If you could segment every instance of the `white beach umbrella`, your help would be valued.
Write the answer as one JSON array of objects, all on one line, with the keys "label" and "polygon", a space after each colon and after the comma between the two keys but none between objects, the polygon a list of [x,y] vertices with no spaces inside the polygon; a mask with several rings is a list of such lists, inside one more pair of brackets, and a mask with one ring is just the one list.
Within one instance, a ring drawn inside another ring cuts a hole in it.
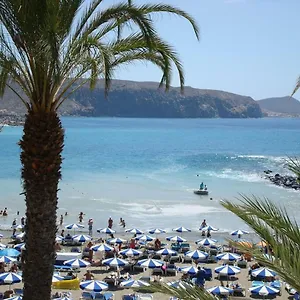
[{"label": "white beach umbrella", "polygon": [[18,259],[12,258],[14,257],[4,256],[0,256],[0,262],[8,264],[14,262],[18,261],[16,260]]},{"label": "white beach umbrella", "polygon": [[131,280],[127,280],[120,283],[120,286],[127,288],[139,288],[147,286],[151,285],[150,284],[141,280],[137,280],[129,279]]},{"label": "white beach umbrella", "polygon": [[217,240],[208,238],[204,238],[204,239],[197,240],[195,243],[199,245],[207,247],[212,246],[214,246],[216,244]]},{"label": "white beach umbrella", "polygon": [[7,245],[0,243],[0,250],[2,250],[8,247],[7,246]]},{"label": "white beach umbrella", "polygon": [[57,275],[53,275],[52,279],[52,283],[58,282],[59,281],[64,280],[64,277]]},{"label": "white beach umbrella", "polygon": [[138,265],[143,266],[141,267],[151,268],[149,269],[153,268],[156,268],[161,267],[164,263],[164,262],[154,259],[144,259],[139,261],[138,260]]},{"label": "white beach umbrella", "polygon": [[56,236],[55,241],[58,243],[62,242],[64,239],[64,237],[60,236]]},{"label": "white beach umbrella", "polygon": [[222,266],[215,268],[215,272],[219,274],[224,275],[230,276],[235,275],[241,272],[241,269],[238,267],[227,265],[223,265],[225,266]]},{"label": "white beach umbrella", "polygon": [[19,251],[27,249],[26,248],[26,247],[25,243],[18,243],[20,244],[16,244],[14,247],[14,249],[18,250]]},{"label": "white beach umbrella", "polygon": [[179,236],[170,236],[172,237],[167,237],[166,240],[175,242],[180,243],[182,242],[186,242],[187,240]]},{"label": "white beach umbrella", "polygon": [[229,295],[233,293],[233,290],[222,286],[217,286],[213,287],[206,290],[212,294],[217,295]]},{"label": "white beach umbrella", "polygon": [[11,284],[18,283],[22,281],[22,277],[16,273],[10,272],[6,272],[8,273],[4,273],[0,274],[0,282],[3,283],[11,285]]},{"label": "white beach umbrella", "polygon": [[234,236],[238,236],[246,234],[249,234],[249,232],[244,230],[234,230],[236,231],[232,231],[230,234]]},{"label": "white beach umbrella", "polygon": [[97,230],[97,232],[102,233],[108,234],[112,234],[116,233],[116,231],[110,228],[101,228]]},{"label": "white beach umbrella", "polygon": [[125,249],[119,252],[122,255],[124,255],[128,257],[135,256],[139,256],[143,253],[141,251],[130,248],[126,249]]},{"label": "white beach umbrella", "polygon": [[195,251],[189,251],[185,253],[185,256],[190,257],[195,260],[203,260],[207,259],[208,255],[207,253],[197,250],[193,250]]},{"label": "white beach umbrella", "polygon": [[114,239],[109,239],[107,242],[111,244],[121,244],[127,242],[125,239],[119,238],[112,238]]},{"label": "white beach umbrella", "polygon": [[186,267],[181,267],[180,266],[179,271],[185,273],[192,275],[193,275],[197,274],[198,270],[198,268],[193,266],[184,266]]},{"label": "white beach umbrella", "polygon": [[183,226],[172,229],[174,231],[182,233],[185,232],[191,232],[191,230],[185,227],[181,227]]},{"label": "white beach umbrella", "polygon": [[155,240],[154,239],[154,238],[148,235],[140,235],[138,236],[134,239],[141,241],[147,242]]},{"label": "white beach umbrella", "polygon": [[155,229],[150,229],[148,232],[151,234],[161,234],[166,233],[166,231],[162,229],[158,228],[153,228]]},{"label": "white beach umbrella", "polygon": [[145,233],[141,230],[137,228],[129,228],[131,229],[126,229],[125,232],[135,234],[143,234]]},{"label": "white beach umbrella", "polygon": [[114,250],[114,248],[104,243],[102,244],[98,244],[91,247],[92,250],[96,252],[98,251],[99,252],[109,252]]},{"label": "white beach umbrella", "polygon": [[233,253],[225,252],[220,254],[219,254],[215,257],[219,260],[230,261],[234,261],[238,259],[240,259],[241,256],[237,254]]},{"label": "white beach umbrella", "polygon": [[84,243],[92,240],[92,238],[90,236],[86,235],[76,235],[72,237],[73,241],[81,243]]},{"label": "white beach umbrella", "polygon": [[21,233],[15,236],[16,239],[21,240],[25,237],[25,232],[24,232],[22,233]]},{"label": "white beach umbrella", "polygon": [[102,264],[111,266],[116,267],[121,267],[125,266],[129,264],[129,262],[123,259],[120,259],[115,257],[113,258],[106,259],[102,261]]},{"label": "white beach umbrella", "polygon": [[177,255],[177,252],[173,250],[167,248],[163,248],[165,249],[162,249],[158,251],[156,251],[156,254],[163,256],[173,256]]},{"label": "white beach umbrella", "polygon": [[90,263],[84,260],[80,259],[70,259],[72,260],[68,260],[64,262],[64,265],[70,266],[74,268],[82,268],[90,266]]},{"label": "white beach umbrella", "polygon": [[86,290],[91,291],[98,293],[108,289],[108,284],[106,282],[95,280],[87,280],[89,281],[84,281],[80,283],[80,287],[82,290]]},{"label": "white beach umbrella", "polygon": [[209,225],[202,228],[201,226],[199,229],[201,231],[218,231],[218,229],[212,226]]},{"label": "white beach umbrella", "polygon": [[276,274],[273,270],[266,268],[261,268],[253,270],[252,269],[251,275],[254,277],[260,277],[264,278],[269,277],[275,277],[276,275]]},{"label": "white beach umbrella", "polygon": [[249,291],[253,294],[264,296],[273,295],[280,293],[278,292],[280,291],[272,287],[263,285],[261,285],[259,286],[250,288]]},{"label": "white beach umbrella", "polygon": [[22,296],[20,295],[16,296],[15,296],[5,299],[8,300],[22,300]]}]

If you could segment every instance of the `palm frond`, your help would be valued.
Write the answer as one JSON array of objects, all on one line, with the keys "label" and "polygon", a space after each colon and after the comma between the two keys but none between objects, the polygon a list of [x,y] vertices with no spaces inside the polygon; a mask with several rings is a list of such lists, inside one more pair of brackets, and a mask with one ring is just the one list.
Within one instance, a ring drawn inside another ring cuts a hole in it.
[{"label": "palm frond", "polygon": [[300,87],[300,75],[297,81],[296,85],[291,95],[292,96],[297,92]]},{"label": "palm frond", "polygon": [[286,162],[287,164],[288,169],[296,175],[298,180],[300,179],[300,161],[296,158],[289,157]]},{"label": "palm frond", "polygon": [[239,217],[255,231],[266,244],[269,253],[272,257],[271,259],[263,255],[263,251],[258,251],[257,247],[247,249],[258,261],[276,271],[281,277],[284,280],[299,291],[300,287],[299,279],[300,273],[300,231],[297,222],[289,217],[287,211],[283,208],[277,206],[268,199],[262,199],[255,197],[248,197],[242,195],[240,204],[235,204],[228,201],[222,201],[221,204],[227,209]]}]

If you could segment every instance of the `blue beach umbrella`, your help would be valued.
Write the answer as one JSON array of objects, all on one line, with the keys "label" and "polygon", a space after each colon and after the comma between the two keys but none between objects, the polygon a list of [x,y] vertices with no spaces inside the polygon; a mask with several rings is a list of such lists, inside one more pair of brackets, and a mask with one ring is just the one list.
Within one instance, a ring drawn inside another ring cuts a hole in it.
[{"label": "blue beach umbrella", "polygon": [[19,251],[27,249],[26,248],[26,247],[25,243],[19,243],[21,244],[17,244],[14,246],[14,250],[15,249]]},{"label": "blue beach umbrella", "polygon": [[280,291],[272,287],[263,285],[261,285],[259,286],[250,288],[249,290],[251,293],[252,294],[264,296],[273,295],[280,293],[278,292]]},{"label": "blue beach umbrella", "polygon": [[73,230],[77,229],[84,228],[84,225],[74,223],[72,224],[66,225],[65,228],[69,230]]},{"label": "blue beach umbrella", "polygon": [[63,241],[64,239],[64,237],[60,236],[56,236],[55,241],[59,243]]},{"label": "blue beach umbrella", "polygon": [[18,257],[21,253],[17,250],[12,248],[5,248],[7,249],[0,250],[0,256]]},{"label": "blue beach umbrella", "polygon": [[218,229],[212,226],[208,225],[209,226],[201,227],[198,229],[201,231],[218,231]]},{"label": "blue beach umbrella", "polygon": [[215,273],[222,275],[225,275],[230,276],[240,273],[241,269],[238,267],[227,265],[223,266],[222,266],[215,268]]},{"label": "blue beach umbrella", "polygon": [[18,296],[14,296],[10,298],[5,299],[7,300],[22,300],[22,296],[20,295]]},{"label": "blue beach umbrella", "polygon": [[229,295],[233,293],[233,290],[222,286],[217,286],[207,289],[207,291],[214,295]]},{"label": "blue beach umbrella", "polygon": [[110,246],[104,243],[102,244],[100,244],[92,246],[91,249],[95,252],[99,251],[99,252],[103,251],[104,252],[109,252],[114,250],[113,247]]},{"label": "blue beach umbrella", "polygon": [[130,248],[126,249],[125,249],[119,252],[122,255],[129,256],[127,257],[135,256],[139,256],[143,253],[141,251]]},{"label": "blue beach umbrella", "polygon": [[129,262],[123,259],[120,259],[115,257],[113,258],[106,259],[102,261],[102,264],[107,265],[114,267],[121,267],[125,266],[129,264]]},{"label": "blue beach umbrella", "polygon": [[129,228],[131,229],[126,229],[125,232],[135,234],[144,234],[144,232],[143,231],[136,228]]},{"label": "blue beach umbrella", "polygon": [[185,227],[178,227],[171,230],[182,233],[185,232],[191,232],[191,230]]},{"label": "blue beach umbrella", "polygon": [[237,236],[245,234],[249,234],[249,232],[244,230],[234,230],[236,231],[232,231],[230,234],[233,236]]},{"label": "blue beach umbrella", "polygon": [[69,297],[65,296],[60,298],[54,299],[57,300],[73,300]]},{"label": "blue beach umbrella", "polygon": [[159,234],[166,233],[166,231],[162,229],[158,228],[153,228],[155,229],[151,229],[147,232],[149,232],[149,234]]},{"label": "blue beach umbrella", "polygon": [[23,233],[18,234],[14,237],[18,240],[23,240],[25,236],[25,235],[24,231]]},{"label": "blue beach umbrella", "polygon": [[139,288],[143,287],[151,285],[150,284],[141,280],[127,280],[122,282],[121,281],[120,286],[127,288]]},{"label": "blue beach umbrella", "polygon": [[16,262],[17,260],[15,258],[7,256],[0,256],[0,262],[5,263],[9,264],[8,263]]},{"label": "blue beach umbrella", "polygon": [[169,282],[166,284],[174,288],[179,288],[183,289],[190,288],[193,286],[191,285],[186,282],[180,280],[176,280],[176,281]]},{"label": "blue beach umbrella", "polygon": [[53,275],[52,279],[52,283],[62,281],[60,280],[64,280],[64,277],[57,275]]},{"label": "blue beach umbrella", "polygon": [[101,230],[101,228],[96,231],[100,233],[111,234],[116,233],[116,231],[110,228],[102,228]]},{"label": "blue beach umbrella", "polygon": [[157,268],[161,267],[164,263],[164,262],[154,259],[144,259],[139,261],[138,260],[138,265],[139,265],[143,267],[150,268],[150,269],[153,268]]},{"label": "blue beach umbrella", "polygon": [[81,243],[84,243],[92,240],[92,238],[90,236],[86,235],[76,235],[72,237],[73,241]]},{"label": "blue beach umbrella", "polygon": [[186,273],[191,275],[195,275],[198,271],[198,268],[193,266],[188,266],[184,267],[180,267],[179,270],[181,272]]},{"label": "blue beach umbrella", "polygon": [[177,252],[173,250],[165,248],[163,249],[162,249],[158,251],[156,251],[156,254],[163,256],[169,256],[167,255],[172,256],[178,255],[177,254]]},{"label": "blue beach umbrella", "polygon": [[195,243],[199,245],[207,247],[212,246],[216,244],[217,240],[208,238],[204,238],[204,239],[197,240]]},{"label": "blue beach umbrella", "polygon": [[84,281],[80,283],[80,287],[82,290],[86,290],[91,291],[98,293],[104,290],[107,290],[108,288],[108,284],[102,281],[94,280],[87,280],[89,281]]},{"label": "blue beach umbrella", "polygon": [[229,253],[226,252],[222,253],[216,256],[217,259],[219,260],[230,261],[234,261],[238,259],[240,259],[240,255],[233,253]]},{"label": "blue beach umbrella", "polygon": [[276,275],[276,273],[270,269],[266,268],[261,268],[253,270],[252,269],[251,275],[254,277],[260,277],[264,278],[269,277],[275,277]]},{"label": "blue beach umbrella", "polygon": [[207,253],[197,250],[193,250],[195,251],[189,251],[185,253],[185,256],[190,257],[195,260],[203,260],[207,259],[208,255]]},{"label": "blue beach umbrella", "polygon": [[126,240],[125,239],[117,238],[112,238],[114,239],[109,239],[107,242],[110,244],[121,244],[126,242]]},{"label": "blue beach umbrella", "polygon": [[8,247],[7,246],[7,245],[0,243],[0,250],[2,250]]},{"label": "blue beach umbrella", "polygon": [[186,242],[187,240],[179,236],[170,236],[172,237],[167,237],[166,240],[175,242],[180,243],[182,242]]},{"label": "blue beach umbrella", "polygon": [[70,266],[74,268],[84,268],[90,266],[90,263],[84,260],[80,259],[70,259],[72,260],[68,260],[64,262],[64,265]]},{"label": "blue beach umbrella", "polygon": [[147,242],[155,240],[154,239],[154,238],[148,235],[140,235],[138,236],[134,239],[141,241]]},{"label": "blue beach umbrella", "polygon": [[2,283],[9,284],[18,283],[22,281],[22,277],[16,273],[10,272],[6,272],[8,273],[4,273],[0,274],[0,282]]}]

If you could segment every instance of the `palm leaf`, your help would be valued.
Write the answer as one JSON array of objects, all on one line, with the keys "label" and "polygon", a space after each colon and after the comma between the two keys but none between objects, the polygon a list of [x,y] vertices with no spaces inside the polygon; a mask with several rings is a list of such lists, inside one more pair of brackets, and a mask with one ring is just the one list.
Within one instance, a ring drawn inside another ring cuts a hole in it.
[{"label": "palm leaf", "polygon": [[297,81],[296,85],[291,95],[292,96],[297,92],[300,87],[300,75]]}]

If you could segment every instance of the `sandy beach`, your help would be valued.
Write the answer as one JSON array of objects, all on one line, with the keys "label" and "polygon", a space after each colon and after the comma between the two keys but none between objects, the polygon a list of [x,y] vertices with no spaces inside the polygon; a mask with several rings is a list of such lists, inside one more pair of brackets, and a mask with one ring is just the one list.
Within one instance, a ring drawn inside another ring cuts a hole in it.
[{"label": "sandy beach", "polygon": [[[90,270],[96,280],[103,280],[107,277],[113,274],[116,274],[115,269],[111,269],[106,266],[90,266],[87,268],[82,268],[79,273],[76,274],[80,281],[84,279],[84,275],[88,269]],[[236,275],[236,280],[233,282],[238,282],[245,290],[245,295],[247,299],[251,296],[249,289],[251,286],[251,282],[248,275],[248,268],[256,262],[253,260],[247,263],[247,268],[242,268],[240,273]],[[220,285],[217,275],[214,271],[215,268],[222,265],[223,261],[212,263],[198,264],[202,267],[211,268],[213,276],[212,281],[205,281],[205,288],[208,288]],[[109,289],[107,292],[112,292],[114,295],[114,299],[121,300],[123,295],[128,295],[137,292],[131,289],[123,288],[118,286]],[[53,288],[53,294],[56,293],[70,292],[73,300],[81,299],[82,290],[70,290]],[[152,276],[152,269],[146,269],[145,271],[137,273],[129,272],[133,279],[138,279],[142,277],[151,275],[151,282],[154,278],[159,279],[159,277]],[[165,283],[180,279],[184,273],[178,271],[175,276],[160,276],[160,280]],[[287,299],[289,295],[285,290],[283,281],[281,283],[281,294],[276,297],[278,299]],[[166,300],[170,298],[170,296],[157,293],[152,294],[154,300]],[[175,264],[177,268],[194,265],[197,266],[193,263],[188,263],[176,262]],[[159,236],[162,242],[163,243],[167,243],[167,248],[171,248],[171,242],[166,241],[165,236]],[[188,240],[191,250],[195,250],[197,247],[194,240]],[[11,247],[13,246],[10,238],[3,238],[1,242],[7,244]],[[61,246],[61,252],[71,252],[71,247]],[[132,238],[132,234],[123,234],[121,238],[129,240]],[[4,292],[8,289],[8,285],[0,285],[0,292]],[[22,282],[11,286],[12,289],[22,288]],[[98,252],[94,252],[95,254],[93,259],[96,260],[99,256]],[[65,271],[60,273],[61,276],[66,275]],[[121,267],[121,274],[126,274],[127,272],[123,272]],[[225,287],[228,281],[223,281]],[[184,254],[178,254],[183,258]],[[244,297],[238,297],[243,299]]]}]

